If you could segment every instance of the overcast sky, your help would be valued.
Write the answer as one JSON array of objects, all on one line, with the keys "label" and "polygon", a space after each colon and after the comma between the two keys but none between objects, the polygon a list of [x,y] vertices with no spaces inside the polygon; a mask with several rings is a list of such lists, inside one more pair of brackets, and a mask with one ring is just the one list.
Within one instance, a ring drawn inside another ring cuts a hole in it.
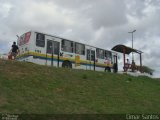
[{"label": "overcast sky", "polygon": [[[78,41],[106,49],[110,49],[114,46],[118,44],[123,44],[131,47],[132,45],[131,40],[132,42],[131,35],[127,32],[135,30],[136,28],[136,32],[134,34],[134,48],[143,51],[143,64],[152,68],[156,70],[154,75],[158,75],[160,71],[160,61],[159,63],[160,55],[160,22],[160,0],[0,0],[0,53],[6,53],[8,52],[13,41],[16,41],[16,35],[20,35],[30,30],[36,30],[58,36],[73,40]],[[139,64],[139,56],[135,54],[135,58],[137,64]],[[119,53],[120,63],[122,63],[122,55]],[[131,59],[131,55],[127,57]]]}]

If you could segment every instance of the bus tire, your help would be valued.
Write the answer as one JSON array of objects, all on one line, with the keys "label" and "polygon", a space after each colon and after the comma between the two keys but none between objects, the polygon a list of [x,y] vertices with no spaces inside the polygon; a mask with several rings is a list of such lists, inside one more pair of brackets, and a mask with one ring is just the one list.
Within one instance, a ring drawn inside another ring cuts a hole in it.
[{"label": "bus tire", "polygon": [[72,63],[69,61],[63,61],[62,66],[64,68],[72,68]]}]

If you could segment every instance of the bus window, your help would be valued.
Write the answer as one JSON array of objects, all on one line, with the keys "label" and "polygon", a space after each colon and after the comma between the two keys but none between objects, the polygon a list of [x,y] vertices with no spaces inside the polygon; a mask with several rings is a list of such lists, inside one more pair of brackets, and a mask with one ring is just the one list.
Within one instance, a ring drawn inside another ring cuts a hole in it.
[{"label": "bus window", "polygon": [[109,51],[105,50],[105,57],[109,60],[111,60],[112,59],[112,55],[111,51]]},{"label": "bus window", "polygon": [[76,54],[85,55],[85,45],[84,44],[76,43],[75,46],[75,52]]},{"label": "bus window", "polygon": [[73,53],[74,51],[73,45],[74,46],[72,41],[66,40],[63,39],[62,42],[62,46],[61,44],[62,51]]},{"label": "bus window", "polygon": [[95,51],[90,49],[87,49],[87,56],[86,54],[87,60],[94,61],[95,59]]},{"label": "bus window", "polygon": [[59,53],[59,42],[55,41],[48,40],[47,43],[47,53],[52,54],[52,53],[58,55]]},{"label": "bus window", "polygon": [[97,58],[104,59],[104,50],[97,48],[96,51]]},{"label": "bus window", "polygon": [[59,42],[53,41],[54,54],[58,55],[59,53]]},{"label": "bus window", "polygon": [[36,38],[36,46],[40,47],[44,47],[45,45],[45,35],[40,33],[37,33]]},{"label": "bus window", "polygon": [[53,51],[52,41],[47,41],[47,53],[51,54]]}]

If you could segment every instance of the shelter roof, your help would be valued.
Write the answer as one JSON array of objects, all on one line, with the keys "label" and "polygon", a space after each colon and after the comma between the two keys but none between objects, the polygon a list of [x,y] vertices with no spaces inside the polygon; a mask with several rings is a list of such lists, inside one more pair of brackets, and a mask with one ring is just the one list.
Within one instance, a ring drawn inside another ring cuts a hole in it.
[{"label": "shelter roof", "polygon": [[123,45],[119,44],[119,45],[114,46],[111,50],[122,53],[124,52],[123,50],[125,49],[125,55],[126,54],[130,54],[132,52],[138,53],[139,54],[143,52],[135,49],[131,49],[133,48]]}]

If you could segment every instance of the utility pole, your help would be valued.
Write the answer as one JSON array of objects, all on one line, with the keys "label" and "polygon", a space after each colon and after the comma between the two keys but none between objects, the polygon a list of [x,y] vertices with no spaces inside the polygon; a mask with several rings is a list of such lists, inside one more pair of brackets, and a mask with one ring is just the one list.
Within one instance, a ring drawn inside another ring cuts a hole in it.
[{"label": "utility pole", "polygon": [[[127,33],[131,33],[132,35],[132,50],[133,48],[133,33],[137,31],[135,30],[132,31]],[[134,56],[132,51],[132,64],[134,61]]]}]

